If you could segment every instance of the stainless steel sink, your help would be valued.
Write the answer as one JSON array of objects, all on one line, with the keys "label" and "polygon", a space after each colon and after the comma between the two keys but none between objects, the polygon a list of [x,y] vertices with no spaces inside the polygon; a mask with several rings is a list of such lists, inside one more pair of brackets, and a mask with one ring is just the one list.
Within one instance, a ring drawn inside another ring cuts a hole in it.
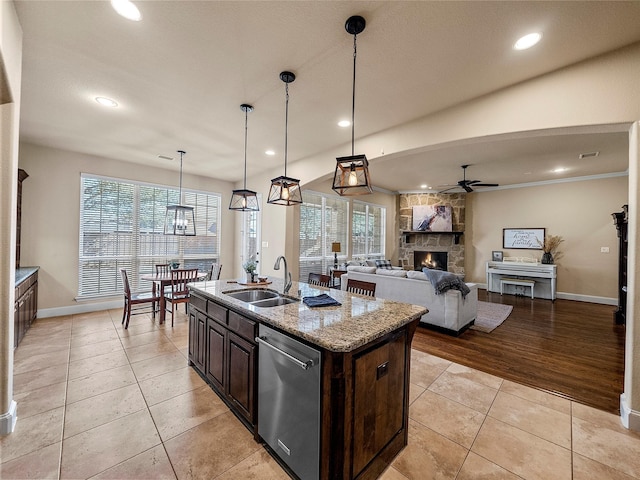
[{"label": "stainless steel sink", "polygon": [[225,293],[227,295],[236,299],[244,302],[251,303],[261,300],[279,298],[279,293],[267,290],[257,289],[253,290],[247,290]]},{"label": "stainless steel sink", "polygon": [[273,298],[257,301],[251,302],[251,304],[257,307],[262,307],[262,308],[279,306],[297,302],[297,300],[292,298],[284,297],[276,297],[278,298]]},{"label": "stainless steel sink", "polygon": [[290,297],[282,296],[277,292],[260,289],[255,289],[251,290],[247,290],[227,292],[222,293],[238,300],[248,303],[255,306],[264,308],[284,305],[297,302],[298,300]]}]

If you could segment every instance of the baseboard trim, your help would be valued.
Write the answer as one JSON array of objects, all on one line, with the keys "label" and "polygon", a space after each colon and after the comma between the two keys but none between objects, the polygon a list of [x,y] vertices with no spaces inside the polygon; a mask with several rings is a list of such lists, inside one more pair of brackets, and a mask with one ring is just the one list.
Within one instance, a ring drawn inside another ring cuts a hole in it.
[{"label": "baseboard trim", "polygon": [[[618,304],[618,299],[609,297],[586,295],[562,292],[557,292],[555,296],[559,299],[571,300],[576,301],[617,306]],[[487,290],[487,283],[477,283],[478,288],[482,289]],[[498,292],[491,292],[494,293],[500,293]]]},{"label": "baseboard trim", "polygon": [[621,421],[624,427],[630,430],[640,432],[640,412],[631,409],[627,401],[626,396],[623,392],[620,397],[620,403]]},{"label": "baseboard trim", "polygon": [[9,407],[9,411],[0,415],[0,436],[9,434],[14,431],[17,418],[17,403],[13,400],[12,400]]},{"label": "baseboard trim", "polygon": [[86,303],[68,306],[42,309],[39,309],[37,313],[37,318],[45,318],[84,313],[120,308],[123,308],[123,299],[105,302],[95,303]]}]

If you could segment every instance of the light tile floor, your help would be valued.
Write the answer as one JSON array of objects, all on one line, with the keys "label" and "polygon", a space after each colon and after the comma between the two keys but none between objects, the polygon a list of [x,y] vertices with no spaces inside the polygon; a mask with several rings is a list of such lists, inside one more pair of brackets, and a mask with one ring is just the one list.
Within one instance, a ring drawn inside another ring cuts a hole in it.
[{"label": "light tile floor", "polygon": [[[187,363],[188,328],[185,314],[177,316],[173,329],[170,324],[159,325],[143,314],[132,318],[128,331],[120,327],[121,310],[37,320],[15,353],[14,397],[18,403],[18,422],[14,433],[0,438],[0,478],[75,479],[288,479],[282,470]],[[619,417],[413,350],[411,378],[409,444],[380,478],[387,480],[422,479],[547,479],[551,480],[640,479],[640,436],[621,427]]]}]

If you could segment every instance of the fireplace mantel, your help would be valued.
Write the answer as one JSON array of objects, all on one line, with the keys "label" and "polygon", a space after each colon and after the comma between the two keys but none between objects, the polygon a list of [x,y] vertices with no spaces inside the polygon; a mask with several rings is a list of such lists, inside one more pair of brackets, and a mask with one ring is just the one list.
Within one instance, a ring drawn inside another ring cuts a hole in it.
[{"label": "fireplace mantel", "polygon": [[465,233],[461,231],[455,231],[449,232],[447,231],[443,232],[421,231],[403,231],[402,234],[404,237],[406,242],[410,242],[411,235],[455,235],[454,242],[456,245],[459,244],[460,237]]}]

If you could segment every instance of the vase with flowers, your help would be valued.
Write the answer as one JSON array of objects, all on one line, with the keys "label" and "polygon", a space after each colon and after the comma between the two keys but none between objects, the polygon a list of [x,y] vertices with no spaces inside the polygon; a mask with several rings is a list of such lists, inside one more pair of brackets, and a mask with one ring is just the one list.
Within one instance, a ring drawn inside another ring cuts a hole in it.
[{"label": "vase with flowers", "polygon": [[559,258],[561,254],[559,250],[559,246],[564,240],[561,236],[555,235],[546,235],[543,242],[538,241],[543,251],[543,254],[541,260],[541,264],[553,264]]},{"label": "vase with flowers", "polygon": [[255,277],[256,275],[257,263],[251,259],[243,264],[243,268],[246,274],[246,282],[249,283],[255,283]]}]

